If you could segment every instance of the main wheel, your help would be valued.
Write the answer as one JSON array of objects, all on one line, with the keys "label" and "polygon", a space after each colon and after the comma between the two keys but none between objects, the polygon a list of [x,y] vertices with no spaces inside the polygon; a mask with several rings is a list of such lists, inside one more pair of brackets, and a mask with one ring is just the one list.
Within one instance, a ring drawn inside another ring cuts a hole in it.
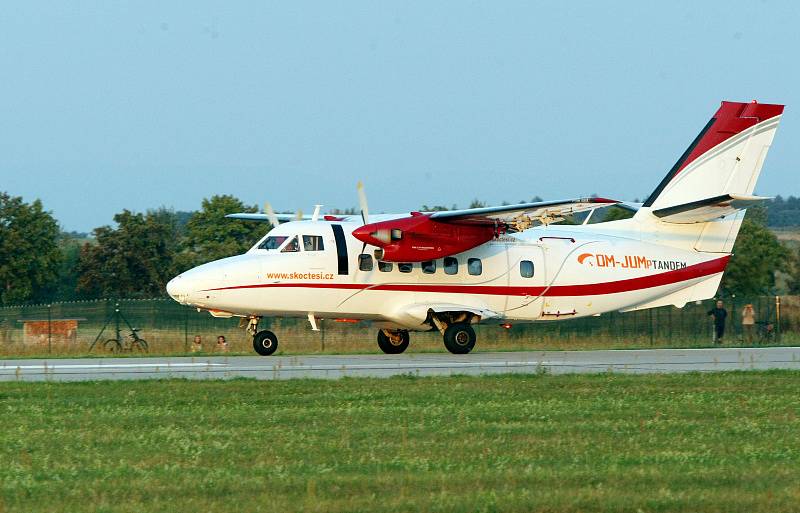
[{"label": "main wheel", "polygon": [[392,335],[386,335],[383,330],[379,330],[377,337],[378,346],[385,354],[399,354],[404,352],[409,345],[410,337],[408,331],[403,330],[399,331]]},{"label": "main wheel", "polygon": [[121,352],[122,348],[120,342],[116,339],[109,339],[104,342],[103,347],[106,352],[113,353],[117,353]]},{"label": "main wheel", "polygon": [[253,339],[253,343],[254,349],[259,355],[266,356],[272,355],[278,349],[278,338],[274,333],[268,330],[264,330],[257,332]]},{"label": "main wheel", "polygon": [[443,337],[445,346],[450,353],[457,354],[467,354],[473,349],[476,341],[476,335],[472,327],[466,323],[454,323],[446,329]]}]

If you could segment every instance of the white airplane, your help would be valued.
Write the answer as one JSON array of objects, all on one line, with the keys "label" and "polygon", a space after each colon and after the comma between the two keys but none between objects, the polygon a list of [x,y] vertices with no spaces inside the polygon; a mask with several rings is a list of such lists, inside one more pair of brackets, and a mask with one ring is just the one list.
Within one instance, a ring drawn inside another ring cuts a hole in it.
[{"label": "white airplane", "polygon": [[[167,292],[178,302],[221,317],[237,316],[253,336],[254,350],[263,356],[275,353],[279,343],[274,333],[256,328],[262,316],[306,317],[315,331],[321,319],[374,323],[379,347],[388,354],[402,353],[409,345],[409,332],[439,330],[450,353],[463,354],[472,351],[477,338],[471,325],[481,322],[503,324],[571,319],[614,311],[630,311],[712,298],[717,291],[747,207],[767,199],[752,194],[783,111],[784,106],[755,103],[724,103],[643,204],[628,204],[598,197],[439,212],[416,212],[369,217],[366,200],[360,186],[361,216],[319,216],[319,205],[310,219],[281,223],[268,206],[265,214],[235,214],[227,217],[271,222],[274,228],[244,254],[207,263],[180,274],[168,283]],[[637,211],[630,219],[578,225],[552,224],[570,214],[589,211],[615,204]]]}]

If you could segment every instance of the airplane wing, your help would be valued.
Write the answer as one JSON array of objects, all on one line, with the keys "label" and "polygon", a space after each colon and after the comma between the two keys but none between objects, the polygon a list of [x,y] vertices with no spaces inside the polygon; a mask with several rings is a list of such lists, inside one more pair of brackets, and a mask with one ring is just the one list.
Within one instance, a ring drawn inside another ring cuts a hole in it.
[{"label": "airplane wing", "polygon": [[548,224],[562,220],[568,215],[607,206],[620,204],[620,201],[603,198],[592,197],[567,200],[534,202],[502,206],[435,212],[429,215],[430,219],[441,222],[460,224],[491,225],[504,224],[510,232],[522,231],[536,224]]},{"label": "airplane wing", "polygon": [[[224,216],[227,218],[260,222],[270,222],[270,216],[265,213],[235,213]],[[309,220],[312,219],[312,215],[304,215],[299,219],[296,214],[275,214],[276,218],[281,222],[287,222],[297,220]]]}]

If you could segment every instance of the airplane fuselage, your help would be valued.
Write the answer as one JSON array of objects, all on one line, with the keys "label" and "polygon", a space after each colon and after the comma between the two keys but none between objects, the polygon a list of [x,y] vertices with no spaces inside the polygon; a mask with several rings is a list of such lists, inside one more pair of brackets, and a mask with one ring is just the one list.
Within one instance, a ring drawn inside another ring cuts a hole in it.
[{"label": "airplane fuselage", "polygon": [[[215,315],[253,317],[269,316],[335,318],[380,321],[387,327],[414,330],[430,330],[429,311],[453,309],[454,305],[470,310],[484,320],[521,322],[568,319],[648,306],[654,301],[682,306],[692,295],[679,293],[706,281],[717,283],[727,261],[728,254],[696,252],[638,240],[638,234],[630,229],[631,223],[617,223],[628,231],[614,231],[615,224],[573,226],[561,225],[542,226],[512,235],[505,235],[463,253],[428,262],[404,263],[380,263],[372,257],[374,247],[364,246],[351,235],[358,223],[318,221],[304,221],[282,224],[267,235],[286,238],[282,247],[261,250],[258,243],[245,254],[205,264],[185,273],[171,283],[171,293],[179,302],[211,311]],[[310,250],[303,245],[304,236],[323,241]],[[298,237],[297,251],[286,251],[286,245],[294,236]]]}]

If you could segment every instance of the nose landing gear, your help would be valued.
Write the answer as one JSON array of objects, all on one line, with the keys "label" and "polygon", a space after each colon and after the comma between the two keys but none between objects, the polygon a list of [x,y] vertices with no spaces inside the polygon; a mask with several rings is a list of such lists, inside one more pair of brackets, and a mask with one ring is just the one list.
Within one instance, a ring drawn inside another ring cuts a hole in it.
[{"label": "nose landing gear", "polygon": [[378,331],[377,340],[379,348],[386,354],[399,354],[404,352],[409,345],[410,338],[408,330],[391,330],[383,329]]},{"label": "nose landing gear", "polygon": [[254,349],[259,355],[266,356],[272,355],[278,349],[278,340],[276,335],[272,332],[268,330],[262,330],[255,334],[253,338],[253,345]]},{"label": "nose landing gear", "polygon": [[239,323],[240,328],[244,328],[247,332],[253,336],[253,346],[256,353],[263,356],[269,356],[276,352],[278,348],[278,338],[274,333],[268,330],[264,330],[258,331],[258,324],[262,317],[252,316],[253,317],[242,318]]}]

